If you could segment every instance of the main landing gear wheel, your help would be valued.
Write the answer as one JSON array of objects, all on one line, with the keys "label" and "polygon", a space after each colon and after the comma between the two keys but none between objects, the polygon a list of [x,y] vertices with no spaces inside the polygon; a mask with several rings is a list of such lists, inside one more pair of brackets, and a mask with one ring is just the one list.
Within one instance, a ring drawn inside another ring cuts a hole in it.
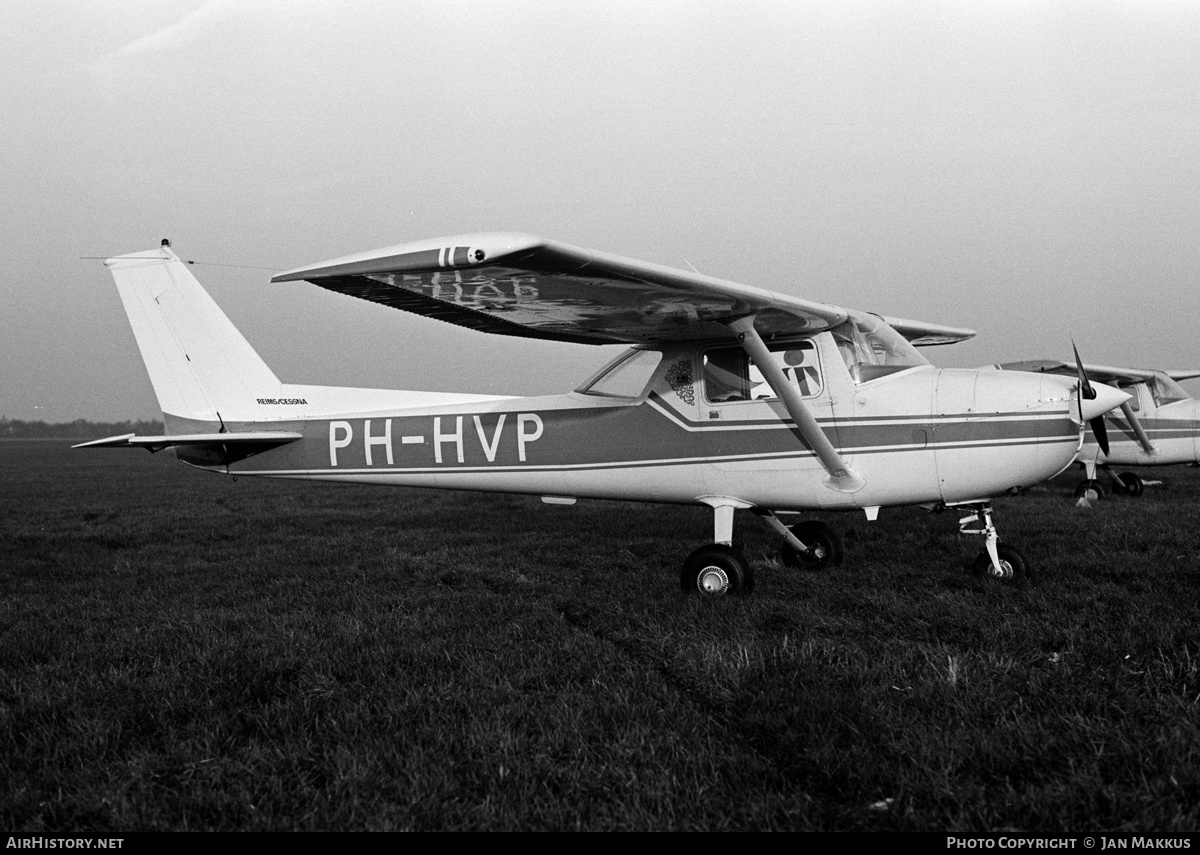
[{"label": "main landing gear wheel", "polygon": [[1104,491],[1099,481],[1090,479],[1082,481],[1078,484],[1074,492],[1075,498],[1085,498],[1091,501],[1097,501],[1104,498]]},{"label": "main landing gear wheel", "polygon": [[1027,561],[1021,553],[1013,547],[1000,543],[997,548],[1000,567],[999,572],[993,566],[987,549],[982,550],[974,561],[973,570],[977,575],[1009,583],[1024,582],[1032,579],[1032,572]]},{"label": "main landing gear wheel", "polygon": [[712,544],[698,548],[684,561],[680,578],[681,590],[685,593],[698,593],[707,597],[718,597],[726,595],[748,595],[752,592],[754,584],[753,574],[739,550],[723,544]]},{"label": "main landing gear wheel", "polygon": [[1144,484],[1138,475],[1130,472],[1120,473],[1118,478],[1124,489],[1125,493],[1134,497],[1138,497],[1142,495],[1144,491]]},{"label": "main landing gear wheel", "polygon": [[782,544],[780,557],[785,566],[816,570],[841,565],[844,554],[843,540],[838,532],[823,522],[813,520],[801,522],[788,528],[792,534],[810,549],[807,553],[798,550],[786,541]]}]

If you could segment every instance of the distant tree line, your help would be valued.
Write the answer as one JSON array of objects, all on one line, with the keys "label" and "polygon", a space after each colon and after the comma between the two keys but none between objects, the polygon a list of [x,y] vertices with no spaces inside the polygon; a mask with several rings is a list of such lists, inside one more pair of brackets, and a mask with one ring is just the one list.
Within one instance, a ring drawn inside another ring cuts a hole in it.
[{"label": "distant tree line", "polygon": [[163,424],[158,421],[95,422],[83,419],[60,423],[49,423],[42,421],[25,421],[0,418],[0,439],[23,439],[46,438],[71,439],[88,439],[132,433],[143,435],[160,435],[163,431]]}]

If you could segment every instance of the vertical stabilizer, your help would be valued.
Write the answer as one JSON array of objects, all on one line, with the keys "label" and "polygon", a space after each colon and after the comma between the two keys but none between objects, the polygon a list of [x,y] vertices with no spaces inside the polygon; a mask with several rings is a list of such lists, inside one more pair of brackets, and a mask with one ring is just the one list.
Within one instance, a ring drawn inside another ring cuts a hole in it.
[{"label": "vertical stabilizer", "polygon": [[161,248],[107,259],[104,263],[112,273],[163,414],[204,421],[257,421],[270,418],[257,403],[259,398],[275,398],[281,393],[278,379],[188,270],[187,266],[164,244]]}]

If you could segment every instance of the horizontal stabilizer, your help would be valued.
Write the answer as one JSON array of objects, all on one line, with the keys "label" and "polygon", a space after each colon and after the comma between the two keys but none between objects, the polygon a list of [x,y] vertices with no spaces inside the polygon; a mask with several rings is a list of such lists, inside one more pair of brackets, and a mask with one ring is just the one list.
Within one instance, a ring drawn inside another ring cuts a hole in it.
[{"label": "horizontal stabilizer", "polygon": [[164,436],[140,436],[128,434],[76,444],[71,448],[144,448],[154,453],[164,448],[180,446],[207,446],[217,450],[235,447],[247,450],[253,449],[252,453],[303,439],[303,434],[295,432],[273,431],[256,431],[194,434],[183,434]]}]

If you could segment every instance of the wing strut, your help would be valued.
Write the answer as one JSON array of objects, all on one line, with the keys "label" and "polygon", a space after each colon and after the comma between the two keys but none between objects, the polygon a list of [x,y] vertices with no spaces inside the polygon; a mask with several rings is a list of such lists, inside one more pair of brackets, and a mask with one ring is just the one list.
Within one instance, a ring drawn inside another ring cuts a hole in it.
[{"label": "wing strut", "polygon": [[774,393],[780,398],[803,438],[815,453],[830,476],[824,481],[828,487],[839,492],[849,493],[858,492],[865,484],[864,478],[843,459],[826,436],[804,403],[797,388],[789,382],[778,365],[771,357],[768,349],[754,326],[754,315],[733,320],[727,324],[738,336],[739,342],[763,376]]},{"label": "wing strut", "polygon": [[1150,440],[1145,430],[1133,410],[1128,401],[1121,403],[1120,408],[1137,437],[1139,442],[1147,454],[1156,454],[1156,448]]}]

